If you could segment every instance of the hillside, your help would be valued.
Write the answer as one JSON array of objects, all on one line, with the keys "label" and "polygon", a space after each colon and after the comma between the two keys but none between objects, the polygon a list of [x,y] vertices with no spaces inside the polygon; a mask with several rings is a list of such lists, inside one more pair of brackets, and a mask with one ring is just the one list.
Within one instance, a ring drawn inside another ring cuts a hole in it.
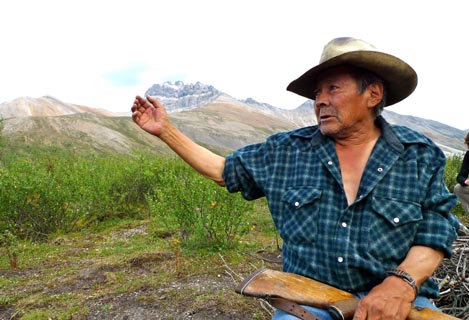
[{"label": "hillside", "polygon": [[[16,152],[26,151],[30,148],[60,148],[79,151],[91,150],[104,153],[115,152],[126,154],[142,152],[170,153],[169,149],[156,138],[145,133],[132,123],[130,116],[122,116],[105,110],[66,103],[52,97],[31,98],[21,97],[14,100],[0,104],[0,117],[4,120],[2,133],[7,147]],[[236,148],[263,140],[272,133],[315,124],[312,101],[307,101],[296,109],[290,110],[281,109],[252,99],[239,100],[210,86],[199,83],[193,84],[185,84],[181,82],[167,83],[153,85],[146,94],[154,95],[166,106],[174,123],[187,135],[198,142],[220,153],[224,153]],[[399,114],[385,110],[384,115],[391,123],[406,125],[427,135],[437,143],[446,153],[456,153],[465,150],[463,142],[465,132],[438,122]]]}]

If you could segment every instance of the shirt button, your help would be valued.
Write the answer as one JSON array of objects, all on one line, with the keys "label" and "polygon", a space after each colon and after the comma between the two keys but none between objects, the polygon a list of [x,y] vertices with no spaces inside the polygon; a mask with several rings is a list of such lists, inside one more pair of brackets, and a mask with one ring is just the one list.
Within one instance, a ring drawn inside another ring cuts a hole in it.
[{"label": "shirt button", "polygon": [[383,172],[383,167],[382,169],[381,167],[376,170],[379,172]]},{"label": "shirt button", "polygon": [[400,222],[400,219],[397,217],[396,216],[393,220],[396,224]]},{"label": "shirt button", "polygon": [[347,227],[347,223],[345,222],[343,222],[341,223],[342,227],[346,228]]},{"label": "shirt button", "polygon": [[300,204],[298,201],[294,203],[295,207],[298,207]]},{"label": "shirt button", "polygon": [[342,263],[344,260],[344,258],[342,257],[338,257],[337,261],[340,263]]},{"label": "shirt button", "polygon": [[330,159],[328,162],[328,165],[332,165],[333,163]]}]

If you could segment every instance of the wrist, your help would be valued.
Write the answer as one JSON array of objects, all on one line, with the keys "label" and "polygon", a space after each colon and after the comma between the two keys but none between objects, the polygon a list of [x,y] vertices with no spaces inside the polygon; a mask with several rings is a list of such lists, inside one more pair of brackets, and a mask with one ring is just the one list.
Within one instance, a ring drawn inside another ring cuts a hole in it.
[{"label": "wrist", "polygon": [[418,294],[418,289],[416,281],[413,278],[410,274],[402,270],[398,269],[391,269],[386,271],[387,275],[397,277],[401,279],[407,284],[411,287],[414,293],[414,300],[417,298]]}]

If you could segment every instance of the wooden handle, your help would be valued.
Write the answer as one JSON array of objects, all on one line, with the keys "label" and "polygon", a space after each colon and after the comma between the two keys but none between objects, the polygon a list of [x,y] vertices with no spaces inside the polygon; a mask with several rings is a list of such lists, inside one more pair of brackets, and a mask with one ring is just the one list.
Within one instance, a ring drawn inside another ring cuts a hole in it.
[{"label": "wooden handle", "polygon": [[357,309],[358,304],[359,300],[357,299],[346,299],[348,300],[343,300],[337,301],[331,304],[328,309],[329,313],[334,320],[343,320],[352,319],[356,309]]},{"label": "wooden handle", "polygon": [[459,318],[457,318],[435,310],[428,308],[422,308],[416,307],[414,306],[411,311],[407,318],[407,320],[462,320]]},{"label": "wooden handle", "polygon": [[[354,313],[357,308],[359,300],[355,299],[348,299],[346,300],[336,301],[329,306],[328,310],[333,320],[349,320],[353,318]],[[458,318],[448,315],[438,311],[427,308],[421,308],[414,306],[408,316],[406,320],[457,320]]]},{"label": "wooden handle", "polygon": [[327,309],[332,302],[340,300],[352,299],[354,298],[352,294],[328,285],[300,275],[267,269],[264,268],[256,271],[255,273],[243,282],[236,288],[236,292],[245,295],[263,298],[270,297],[280,297],[303,305],[307,305]]},{"label": "wooden handle", "polygon": [[[252,275],[244,281],[236,288],[236,292],[244,295],[262,298],[278,297],[295,302],[301,305],[306,305],[329,310],[335,316],[334,320],[345,320],[352,319],[359,301],[350,293],[320,282],[300,275],[263,268],[258,270]],[[458,320],[458,318],[427,308],[419,308],[414,306],[406,320]]]}]

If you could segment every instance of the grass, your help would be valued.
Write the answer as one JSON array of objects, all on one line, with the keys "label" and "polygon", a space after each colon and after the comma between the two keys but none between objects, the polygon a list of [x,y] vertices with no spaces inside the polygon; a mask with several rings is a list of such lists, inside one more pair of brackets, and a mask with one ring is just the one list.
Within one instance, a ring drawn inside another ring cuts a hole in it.
[{"label": "grass", "polygon": [[183,314],[207,312],[237,319],[233,314],[248,315],[252,319],[270,319],[269,311],[263,309],[257,300],[244,298],[234,293],[238,273],[245,276],[260,266],[280,267],[259,258],[262,254],[278,255],[277,240],[270,216],[263,202],[258,201],[250,219],[252,223],[251,231],[241,239],[238,248],[219,252],[189,249],[182,246],[177,234],[166,235],[151,219],[107,221],[95,228],[91,228],[74,233],[51,236],[45,243],[32,243],[24,240],[18,244],[19,266],[15,271],[11,269],[5,256],[0,256],[0,319],[111,319],[111,315],[133,309],[135,305],[141,308],[156,309],[167,319],[181,319]]},{"label": "grass", "polygon": [[[256,302],[245,299],[234,292],[235,282],[226,272],[227,268],[241,272],[250,273],[255,266],[263,265],[264,261],[251,257],[246,252],[263,252],[267,250],[276,251],[275,236],[270,216],[263,203],[258,202],[258,209],[250,218],[254,223],[250,232],[240,242],[238,248],[220,252],[187,249],[182,246],[177,234],[168,235],[163,233],[151,219],[106,221],[106,227],[91,228],[75,233],[51,236],[46,243],[33,243],[26,241],[18,242],[18,269],[11,269],[6,257],[0,255],[0,319],[12,319],[99,319],[92,316],[98,312],[111,314],[120,308],[132,309],[130,302],[141,307],[156,308],[162,313],[177,316],[182,309],[194,312],[210,309],[220,313],[250,312],[256,320],[269,318]],[[173,310],[174,306],[181,310]]]},{"label": "grass", "polygon": [[[250,219],[252,223],[251,232],[242,238],[238,248],[219,252],[183,248],[177,234],[167,235],[150,219],[107,221],[95,228],[86,229],[76,233],[51,236],[46,243],[32,243],[24,240],[18,244],[19,268],[12,271],[6,257],[0,255],[0,318],[37,320],[56,319],[102,319],[96,315],[103,316],[134,309],[132,304],[149,309],[155,308],[168,319],[181,319],[183,312],[196,314],[207,310],[215,314],[232,315],[236,319],[234,314],[247,315],[252,319],[270,319],[269,311],[263,309],[257,300],[244,298],[234,292],[238,273],[245,276],[260,266],[280,267],[259,258],[262,254],[278,255],[277,240],[270,216],[263,201],[258,201]],[[468,222],[463,216],[462,221]]]}]

